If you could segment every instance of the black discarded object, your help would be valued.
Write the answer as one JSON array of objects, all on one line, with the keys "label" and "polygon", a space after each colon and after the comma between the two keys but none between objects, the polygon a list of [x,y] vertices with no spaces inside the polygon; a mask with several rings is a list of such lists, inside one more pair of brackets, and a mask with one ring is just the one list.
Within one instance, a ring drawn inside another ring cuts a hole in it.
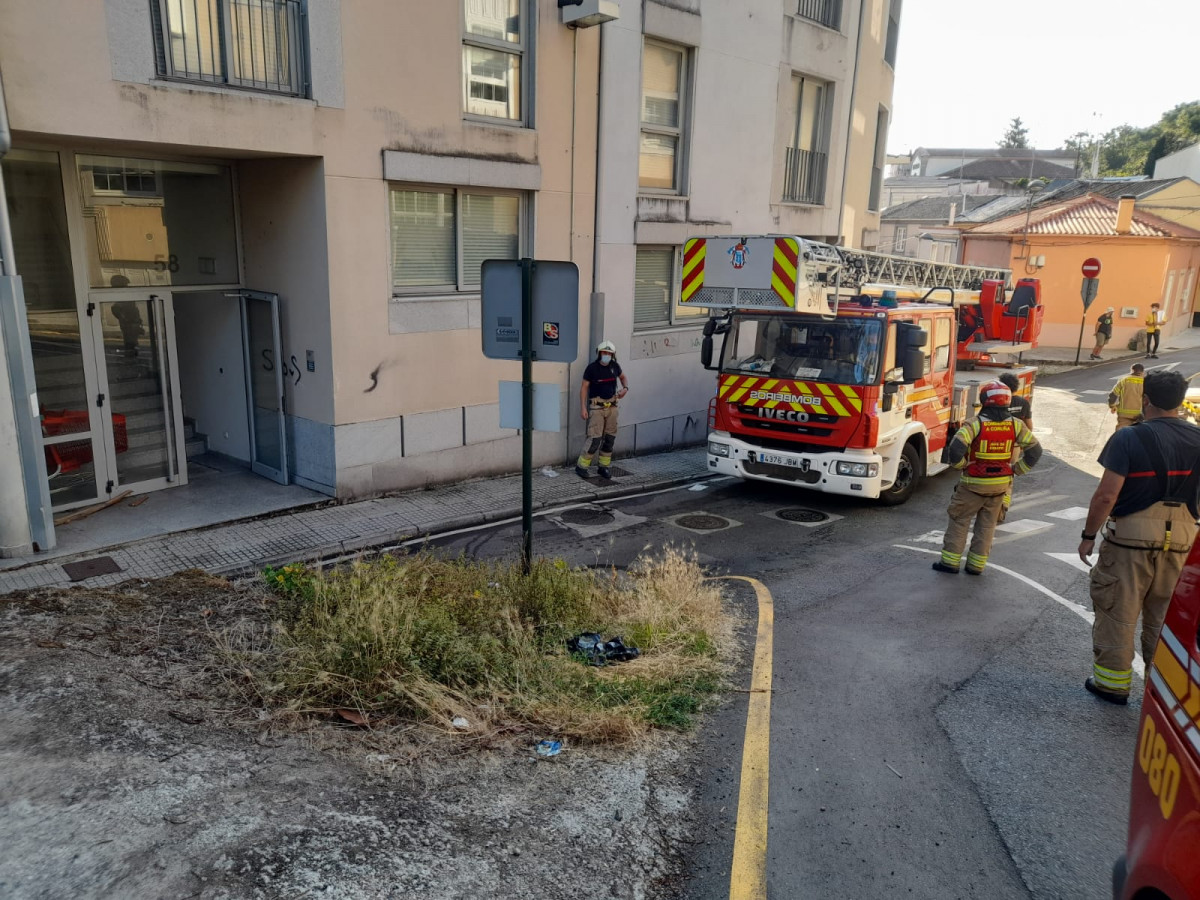
[{"label": "black discarded object", "polygon": [[599,633],[583,633],[568,640],[567,647],[570,652],[583,656],[590,665],[602,666],[610,662],[620,662],[635,659],[641,654],[638,648],[625,645],[620,635],[605,641]]}]

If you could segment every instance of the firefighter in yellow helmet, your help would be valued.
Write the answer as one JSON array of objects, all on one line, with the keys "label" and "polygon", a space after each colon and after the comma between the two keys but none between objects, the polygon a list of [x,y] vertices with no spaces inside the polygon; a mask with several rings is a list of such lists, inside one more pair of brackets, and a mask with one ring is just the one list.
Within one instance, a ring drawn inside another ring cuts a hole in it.
[{"label": "firefighter in yellow helmet", "polygon": [[[1002,381],[985,383],[980,390],[981,409],[978,417],[968,420],[948,445],[946,457],[951,466],[964,471],[948,507],[949,523],[945,533],[941,558],[931,567],[940,572],[958,574],[972,519],[974,523],[970,551],[967,556],[965,569],[969,574],[980,575],[985,569],[995,529],[1002,512],[1004,497],[1010,491],[1014,474],[1025,474],[1036,464],[1041,455],[1041,446],[1025,424],[1010,414],[1011,391]],[[1017,446],[1023,450],[1020,460],[1012,462]]]},{"label": "firefighter in yellow helmet", "polygon": [[617,401],[628,393],[627,379],[615,357],[615,344],[606,340],[597,345],[597,358],[586,367],[581,384],[580,397],[581,416],[588,421],[587,442],[583,451],[576,461],[575,473],[586,479],[593,456],[599,451],[598,474],[606,479],[611,477],[610,467],[613,449],[618,431]]},{"label": "firefighter in yellow helmet", "polygon": [[1117,415],[1116,431],[1142,421],[1142,404],[1144,377],[1144,366],[1140,363],[1136,363],[1131,366],[1131,372],[1119,380],[1108,397],[1108,405],[1111,412]]}]

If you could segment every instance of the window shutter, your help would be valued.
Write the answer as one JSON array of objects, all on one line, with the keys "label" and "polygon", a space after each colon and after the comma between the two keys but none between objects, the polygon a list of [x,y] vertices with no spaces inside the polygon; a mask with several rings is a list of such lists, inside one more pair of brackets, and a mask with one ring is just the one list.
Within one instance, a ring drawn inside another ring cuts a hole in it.
[{"label": "window shutter", "polygon": [[464,194],[462,201],[463,233],[463,277],[465,285],[479,285],[481,263],[488,259],[518,259],[520,255],[519,248],[519,201],[518,197],[480,194]]},{"label": "window shutter", "polygon": [[454,192],[430,192],[406,190],[393,190],[390,195],[392,228],[392,271],[393,287],[400,288],[419,286],[456,286]]},{"label": "window shutter", "polygon": [[672,281],[672,269],[673,253],[670,247],[638,247],[636,253],[634,296],[634,324],[669,324]]}]

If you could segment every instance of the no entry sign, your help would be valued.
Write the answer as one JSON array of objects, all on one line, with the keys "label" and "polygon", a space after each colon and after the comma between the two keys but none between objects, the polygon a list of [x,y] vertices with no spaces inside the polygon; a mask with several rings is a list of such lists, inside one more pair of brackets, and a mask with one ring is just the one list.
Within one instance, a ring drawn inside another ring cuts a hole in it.
[{"label": "no entry sign", "polygon": [[1096,278],[1100,274],[1101,268],[1101,264],[1099,260],[1093,257],[1085,260],[1081,266],[1082,274],[1087,278]]}]

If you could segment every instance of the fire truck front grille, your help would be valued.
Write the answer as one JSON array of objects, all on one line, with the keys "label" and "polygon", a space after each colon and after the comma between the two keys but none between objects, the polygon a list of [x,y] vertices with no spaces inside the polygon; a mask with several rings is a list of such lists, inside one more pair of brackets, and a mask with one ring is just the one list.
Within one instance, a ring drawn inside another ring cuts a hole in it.
[{"label": "fire truck front grille", "polygon": [[844,451],[845,447],[820,444],[790,440],[775,439],[758,436],[739,435],[740,439],[753,446],[768,450],[778,450],[795,453],[823,453]]},{"label": "fire truck front grille", "polygon": [[802,471],[795,467],[757,462],[746,459],[742,465],[748,474],[810,484],[818,482],[821,477],[820,471],[814,470]]}]

